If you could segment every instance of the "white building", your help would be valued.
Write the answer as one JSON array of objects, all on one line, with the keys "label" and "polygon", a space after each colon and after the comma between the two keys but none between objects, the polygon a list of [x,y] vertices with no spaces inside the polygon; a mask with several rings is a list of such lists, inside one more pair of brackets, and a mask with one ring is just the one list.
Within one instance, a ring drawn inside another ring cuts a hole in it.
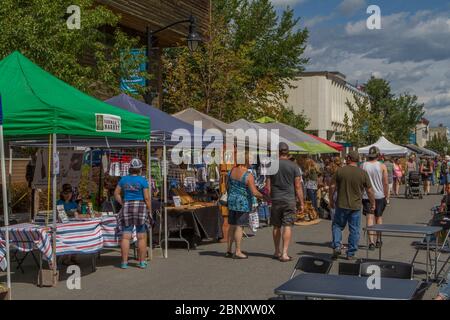
[{"label": "white building", "polygon": [[292,84],[297,88],[288,89],[289,98],[287,106],[293,108],[295,112],[300,113],[304,111],[305,115],[310,119],[310,126],[306,129],[313,134],[325,139],[335,141],[342,141],[339,133],[343,131],[344,125],[344,117],[346,113],[351,116],[348,108],[346,104],[347,100],[354,103],[354,93],[362,98],[367,96],[364,92],[358,89],[346,81],[346,76],[338,72],[308,72],[302,73],[299,79]]},{"label": "white building", "polygon": [[448,139],[449,135],[449,128],[443,125],[444,124],[439,124],[439,126],[437,127],[433,127],[429,129],[429,137],[430,139],[437,135],[447,137]]},{"label": "white building", "polygon": [[420,122],[416,125],[415,132],[416,144],[420,147],[425,147],[428,142],[430,139],[430,133],[429,122],[426,118],[422,118]]}]

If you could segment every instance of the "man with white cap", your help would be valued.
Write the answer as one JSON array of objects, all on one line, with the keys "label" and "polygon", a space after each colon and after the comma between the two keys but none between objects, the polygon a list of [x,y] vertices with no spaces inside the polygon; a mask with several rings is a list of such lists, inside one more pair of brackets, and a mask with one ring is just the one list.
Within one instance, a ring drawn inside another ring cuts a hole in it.
[{"label": "man with white cap", "polygon": [[[368,161],[362,164],[362,169],[368,173],[374,192],[375,200],[375,210],[371,210],[370,202],[367,193],[363,197],[363,213],[367,218],[367,226],[371,226],[375,224],[382,224],[383,220],[382,217],[386,207],[389,193],[388,172],[386,167],[383,163],[379,162],[380,156],[380,150],[374,146],[369,149]],[[375,240],[375,235],[371,232],[369,236],[370,241],[368,250],[375,250],[375,247],[379,248],[382,244],[379,239]]]}]

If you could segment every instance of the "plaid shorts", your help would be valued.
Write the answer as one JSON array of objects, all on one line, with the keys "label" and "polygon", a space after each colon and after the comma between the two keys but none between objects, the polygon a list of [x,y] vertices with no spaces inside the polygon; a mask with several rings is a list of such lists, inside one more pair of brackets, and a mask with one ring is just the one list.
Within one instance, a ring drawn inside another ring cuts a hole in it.
[{"label": "plaid shorts", "polygon": [[125,201],[123,207],[120,211],[118,215],[118,226],[124,227],[135,226],[150,225],[151,221],[151,218],[148,212],[147,207],[145,201]]}]

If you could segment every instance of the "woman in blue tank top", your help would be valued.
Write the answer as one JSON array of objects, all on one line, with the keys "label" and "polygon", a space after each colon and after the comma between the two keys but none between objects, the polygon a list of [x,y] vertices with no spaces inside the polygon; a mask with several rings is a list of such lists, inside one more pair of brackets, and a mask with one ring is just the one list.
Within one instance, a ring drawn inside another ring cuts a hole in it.
[{"label": "woman in blue tank top", "polygon": [[[262,199],[263,195],[257,190],[254,177],[248,171],[248,166],[246,164],[236,166],[228,173],[227,190],[228,195],[227,204],[229,212],[228,222],[230,226],[228,237],[228,248],[226,257],[232,257],[236,259],[246,259],[249,257],[241,252],[241,241],[243,234],[243,226],[248,225],[249,221],[249,214],[252,210],[253,196]],[[236,249],[233,256],[232,249],[233,242],[236,242]]]}]

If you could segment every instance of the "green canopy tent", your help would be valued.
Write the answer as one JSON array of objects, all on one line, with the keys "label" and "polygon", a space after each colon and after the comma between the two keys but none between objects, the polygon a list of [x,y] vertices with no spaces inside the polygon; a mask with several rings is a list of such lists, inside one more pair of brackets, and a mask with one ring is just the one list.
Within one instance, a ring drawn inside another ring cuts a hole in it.
[{"label": "green canopy tent", "polygon": [[280,137],[282,137],[305,149],[307,154],[320,154],[335,153],[339,153],[337,150],[321,142],[309,135],[295,128],[285,124],[277,122],[269,117],[264,117],[255,121],[260,126],[267,129],[278,129]]},{"label": "green canopy tent", "polygon": [[[53,157],[52,173],[53,197],[53,231],[56,231],[56,184],[57,172],[53,169],[57,168],[57,136],[70,137],[118,138],[123,139],[147,141],[148,145],[150,138],[150,119],[112,106],[85,94],[50,74],[16,51],[0,61],[0,94],[2,99],[3,113],[3,126],[5,138],[11,140],[44,138],[48,137],[51,142]],[[53,237],[53,253],[55,258],[56,237]],[[8,225],[8,210],[5,210],[5,226]],[[56,272],[56,262],[52,267]],[[2,163],[5,158],[2,154]],[[8,203],[6,198],[3,203]]]}]

